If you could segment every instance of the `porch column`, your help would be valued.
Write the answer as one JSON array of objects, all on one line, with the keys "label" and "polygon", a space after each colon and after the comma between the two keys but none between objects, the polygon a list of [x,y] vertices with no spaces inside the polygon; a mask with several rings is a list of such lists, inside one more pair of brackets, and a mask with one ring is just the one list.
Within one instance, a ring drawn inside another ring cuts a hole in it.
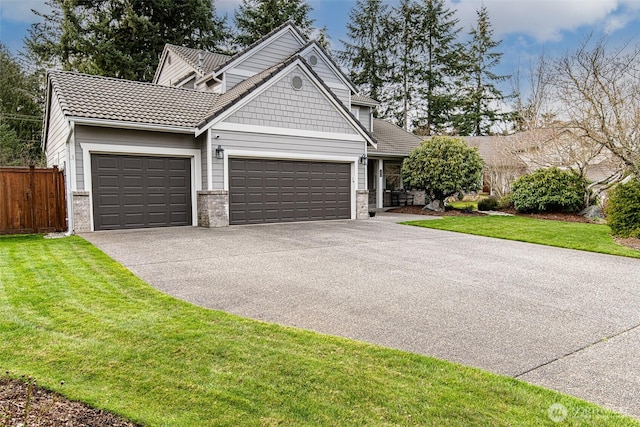
[{"label": "porch column", "polygon": [[378,168],[376,174],[377,178],[376,199],[376,204],[377,208],[383,208],[384,194],[384,183],[383,162],[382,158],[377,160]]}]

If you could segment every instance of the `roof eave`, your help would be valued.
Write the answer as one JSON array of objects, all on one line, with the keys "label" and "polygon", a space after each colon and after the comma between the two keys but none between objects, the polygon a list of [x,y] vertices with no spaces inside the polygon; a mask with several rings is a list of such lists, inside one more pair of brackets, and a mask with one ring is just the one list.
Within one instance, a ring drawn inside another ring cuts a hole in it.
[{"label": "roof eave", "polygon": [[195,134],[196,130],[195,126],[182,126],[153,123],[148,123],[129,121],[96,118],[76,116],[66,116],[68,120],[73,121],[78,125],[84,125],[101,127],[118,128],[137,130],[162,131],[165,132],[174,133]]}]

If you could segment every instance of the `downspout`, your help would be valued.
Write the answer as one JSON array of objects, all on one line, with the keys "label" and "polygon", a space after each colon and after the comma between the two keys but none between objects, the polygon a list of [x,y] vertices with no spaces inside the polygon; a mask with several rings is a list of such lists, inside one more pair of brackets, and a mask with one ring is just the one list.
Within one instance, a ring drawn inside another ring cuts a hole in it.
[{"label": "downspout", "polygon": [[65,142],[66,148],[65,182],[67,209],[67,223],[68,229],[65,235],[69,236],[73,234],[74,227],[73,214],[73,189],[75,186],[75,180],[71,177],[75,175],[75,164],[72,160],[71,150],[75,148],[75,143],[71,143],[72,139],[74,139],[75,127],[75,121],[69,121],[69,133]]}]

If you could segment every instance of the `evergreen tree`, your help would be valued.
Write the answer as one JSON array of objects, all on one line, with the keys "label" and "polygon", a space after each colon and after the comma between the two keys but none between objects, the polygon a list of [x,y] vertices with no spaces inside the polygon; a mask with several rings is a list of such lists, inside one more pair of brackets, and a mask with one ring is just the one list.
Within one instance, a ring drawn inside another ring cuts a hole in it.
[{"label": "evergreen tree", "polygon": [[41,67],[59,67],[63,69],[136,80],[148,81],[152,79],[158,62],[158,56],[165,43],[169,43],[214,51],[228,36],[225,20],[216,16],[214,3],[208,0],[185,0],[177,2],[162,0],[47,0],[51,11],[46,13],[34,12],[41,17],[40,22],[33,24],[26,42],[29,56]]},{"label": "evergreen tree", "polygon": [[459,20],[453,16],[456,12],[445,7],[445,0],[422,0],[419,8],[421,19],[418,26],[421,30],[423,57],[420,69],[422,84],[420,88],[421,98],[416,106],[418,110],[418,117],[414,120],[415,132],[420,135],[427,135],[449,133],[452,127],[453,115],[458,102],[455,89],[463,67],[462,59],[463,47],[458,41],[458,35],[461,29],[458,25]]},{"label": "evergreen tree", "polygon": [[456,127],[459,135],[472,135],[477,136],[490,134],[492,125],[502,117],[498,110],[500,102],[504,100],[502,93],[497,87],[496,83],[509,79],[508,75],[497,75],[491,71],[500,63],[503,53],[495,51],[502,41],[492,40],[493,32],[486,7],[482,6],[477,12],[477,25],[470,30],[471,39],[468,46],[466,72],[464,76],[463,102],[461,104],[462,111],[456,119]]},{"label": "evergreen tree", "polygon": [[390,67],[389,58],[390,37],[391,33],[387,16],[387,5],[383,4],[381,0],[357,0],[349,15],[350,20],[347,24],[347,41],[342,40],[345,50],[338,53],[338,57],[341,61],[350,71],[350,78],[364,93],[375,99],[380,100],[385,83],[388,79]]},{"label": "evergreen tree", "polygon": [[42,96],[37,78],[33,75],[28,74],[2,43],[0,44],[0,165],[23,165],[38,164],[42,163],[41,148],[41,106]]},{"label": "evergreen tree", "polygon": [[[310,5],[304,0],[243,0],[241,5],[234,15],[234,19],[238,32],[235,38],[237,45],[241,48],[245,48],[288,21],[293,21],[298,28],[310,39],[314,29],[312,25],[314,21],[309,16],[312,9]],[[319,38],[326,41],[326,31],[323,29]]]},{"label": "evergreen tree", "polygon": [[394,118],[397,124],[406,130],[410,130],[410,117],[415,111],[414,105],[419,96],[418,92],[421,82],[421,67],[423,47],[423,41],[421,37],[420,16],[420,7],[412,0],[401,0],[398,6],[394,8],[390,22],[392,38],[390,45],[390,53],[392,58],[389,82],[391,87],[390,94],[386,107],[386,116]]}]

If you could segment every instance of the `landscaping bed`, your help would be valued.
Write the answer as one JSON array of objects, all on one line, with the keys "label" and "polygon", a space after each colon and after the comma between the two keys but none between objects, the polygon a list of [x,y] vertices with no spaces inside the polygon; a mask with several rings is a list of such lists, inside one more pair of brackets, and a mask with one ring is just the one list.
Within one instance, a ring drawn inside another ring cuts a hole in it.
[{"label": "landscaping bed", "polygon": [[7,378],[0,378],[0,426],[21,426],[55,427],[59,426],[72,427],[90,426],[95,427],[133,427],[137,425],[108,412],[92,408],[82,403],[69,400],[56,393],[38,387],[32,379],[19,380]]},{"label": "landscaping bed", "polygon": [[[476,211],[472,211],[456,209],[449,209],[444,212],[436,212],[428,210],[423,210],[421,205],[417,205],[413,206],[405,206],[392,209],[388,212],[435,216],[482,216],[487,214]],[[527,214],[523,213],[519,213],[514,209],[507,210],[500,210],[502,212],[518,216],[540,219],[553,220],[570,222],[593,223],[590,220],[578,214],[564,213],[533,213]]]}]

